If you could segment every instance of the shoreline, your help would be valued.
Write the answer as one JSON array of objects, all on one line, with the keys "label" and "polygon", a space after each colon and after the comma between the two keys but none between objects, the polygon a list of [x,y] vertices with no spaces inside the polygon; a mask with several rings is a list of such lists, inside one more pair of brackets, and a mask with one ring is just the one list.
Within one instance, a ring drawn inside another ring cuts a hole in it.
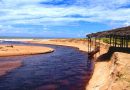
[{"label": "shoreline", "polygon": [[[57,38],[55,42],[55,39],[51,39],[53,40],[43,41],[45,40],[36,41],[38,40],[33,41],[35,40],[31,41],[27,42],[29,41],[26,42],[31,43],[40,44],[44,44],[57,45],[66,46],[78,49],[79,50],[82,52],[88,53],[88,50],[87,43],[84,39],[83,41],[80,40],[76,41],[78,40],[74,41],[73,40],[71,41],[72,40],[68,41],[68,39],[58,39],[57,41]],[[88,81],[87,83],[88,85],[88,83],[91,78],[94,71],[95,61],[94,60],[90,60],[91,67],[89,72],[88,75],[89,76],[86,76]]]},{"label": "shoreline", "polygon": [[[54,49],[47,47],[37,46],[33,46],[19,45],[14,45],[10,44],[12,45],[8,45],[2,44],[4,45],[0,45],[0,58],[12,56],[16,56],[29,55],[43,54],[50,53],[54,51]],[[7,60],[9,61],[1,61],[0,64],[0,77],[5,75],[11,71],[18,68],[22,66],[22,62],[21,60],[11,61]]]},{"label": "shoreline", "polygon": [[14,70],[22,66],[22,61],[18,60],[19,61],[10,61],[0,62],[0,77],[1,77],[7,74],[13,70]]}]

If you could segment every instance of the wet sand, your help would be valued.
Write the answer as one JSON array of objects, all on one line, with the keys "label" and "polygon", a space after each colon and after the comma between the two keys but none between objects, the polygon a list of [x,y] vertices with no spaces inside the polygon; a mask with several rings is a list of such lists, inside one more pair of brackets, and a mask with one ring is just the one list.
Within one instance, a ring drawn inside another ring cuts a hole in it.
[{"label": "wet sand", "polygon": [[22,65],[21,61],[9,61],[5,62],[0,62],[0,76],[6,75],[6,74],[12,70],[13,70],[21,66]]},{"label": "wet sand", "polygon": [[[23,55],[27,55],[40,54],[49,53],[54,51],[54,49],[46,47],[33,46],[29,46],[17,45],[0,45],[0,57],[14,56]],[[2,76],[15,69],[21,66],[22,65],[22,61],[18,60],[17,61],[13,61],[7,60],[9,61],[4,61],[0,62],[0,76]]]}]

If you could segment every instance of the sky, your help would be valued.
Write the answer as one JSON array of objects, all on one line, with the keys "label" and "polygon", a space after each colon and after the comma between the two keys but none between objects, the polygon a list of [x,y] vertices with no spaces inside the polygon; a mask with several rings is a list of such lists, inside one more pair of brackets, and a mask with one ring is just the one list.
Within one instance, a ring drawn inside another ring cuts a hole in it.
[{"label": "sky", "polygon": [[6,36],[27,37],[46,37],[63,38],[61,37],[68,38],[74,38],[85,37],[86,35],[87,34],[101,31],[113,29],[119,27],[126,26],[130,25],[130,0],[0,0],[0,36]]}]

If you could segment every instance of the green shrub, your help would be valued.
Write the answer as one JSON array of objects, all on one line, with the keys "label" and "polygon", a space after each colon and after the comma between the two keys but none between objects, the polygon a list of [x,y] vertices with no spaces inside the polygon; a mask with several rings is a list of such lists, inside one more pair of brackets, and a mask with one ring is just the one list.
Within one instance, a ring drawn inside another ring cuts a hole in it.
[{"label": "green shrub", "polygon": [[109,45],[110,41],[109,38],[104,38],[102,39],[104,43],[108,43]]}]

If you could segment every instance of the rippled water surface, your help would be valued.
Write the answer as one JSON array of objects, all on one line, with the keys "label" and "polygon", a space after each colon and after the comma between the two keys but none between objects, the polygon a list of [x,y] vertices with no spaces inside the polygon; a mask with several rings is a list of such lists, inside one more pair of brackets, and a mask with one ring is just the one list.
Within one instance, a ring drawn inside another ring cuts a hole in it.
[{"label": "rippled water surface", "polygon": [[[7,74],[7,75],[0,77],[0,90],[84,90],[89,78],[91,69],[91,65],[89,60],[87,60],[87,53],[82,52],[77,49],[69,47],[64,46],[48,45],[40,45],[38,46],[48,46],[55,49],[55,50],[53,53],[45,54],[34,55],[22,56],[1,57],[0,58],[0,62],[5,61],[22,60],[23,66],[16,69]],[[37,45],[39,44],[25,44],[27,45]],[[15,44],[24,44],[26,43],[16,43],[16,41]],[[14,42],[5,42],[8,43],[14,43]]]}]

